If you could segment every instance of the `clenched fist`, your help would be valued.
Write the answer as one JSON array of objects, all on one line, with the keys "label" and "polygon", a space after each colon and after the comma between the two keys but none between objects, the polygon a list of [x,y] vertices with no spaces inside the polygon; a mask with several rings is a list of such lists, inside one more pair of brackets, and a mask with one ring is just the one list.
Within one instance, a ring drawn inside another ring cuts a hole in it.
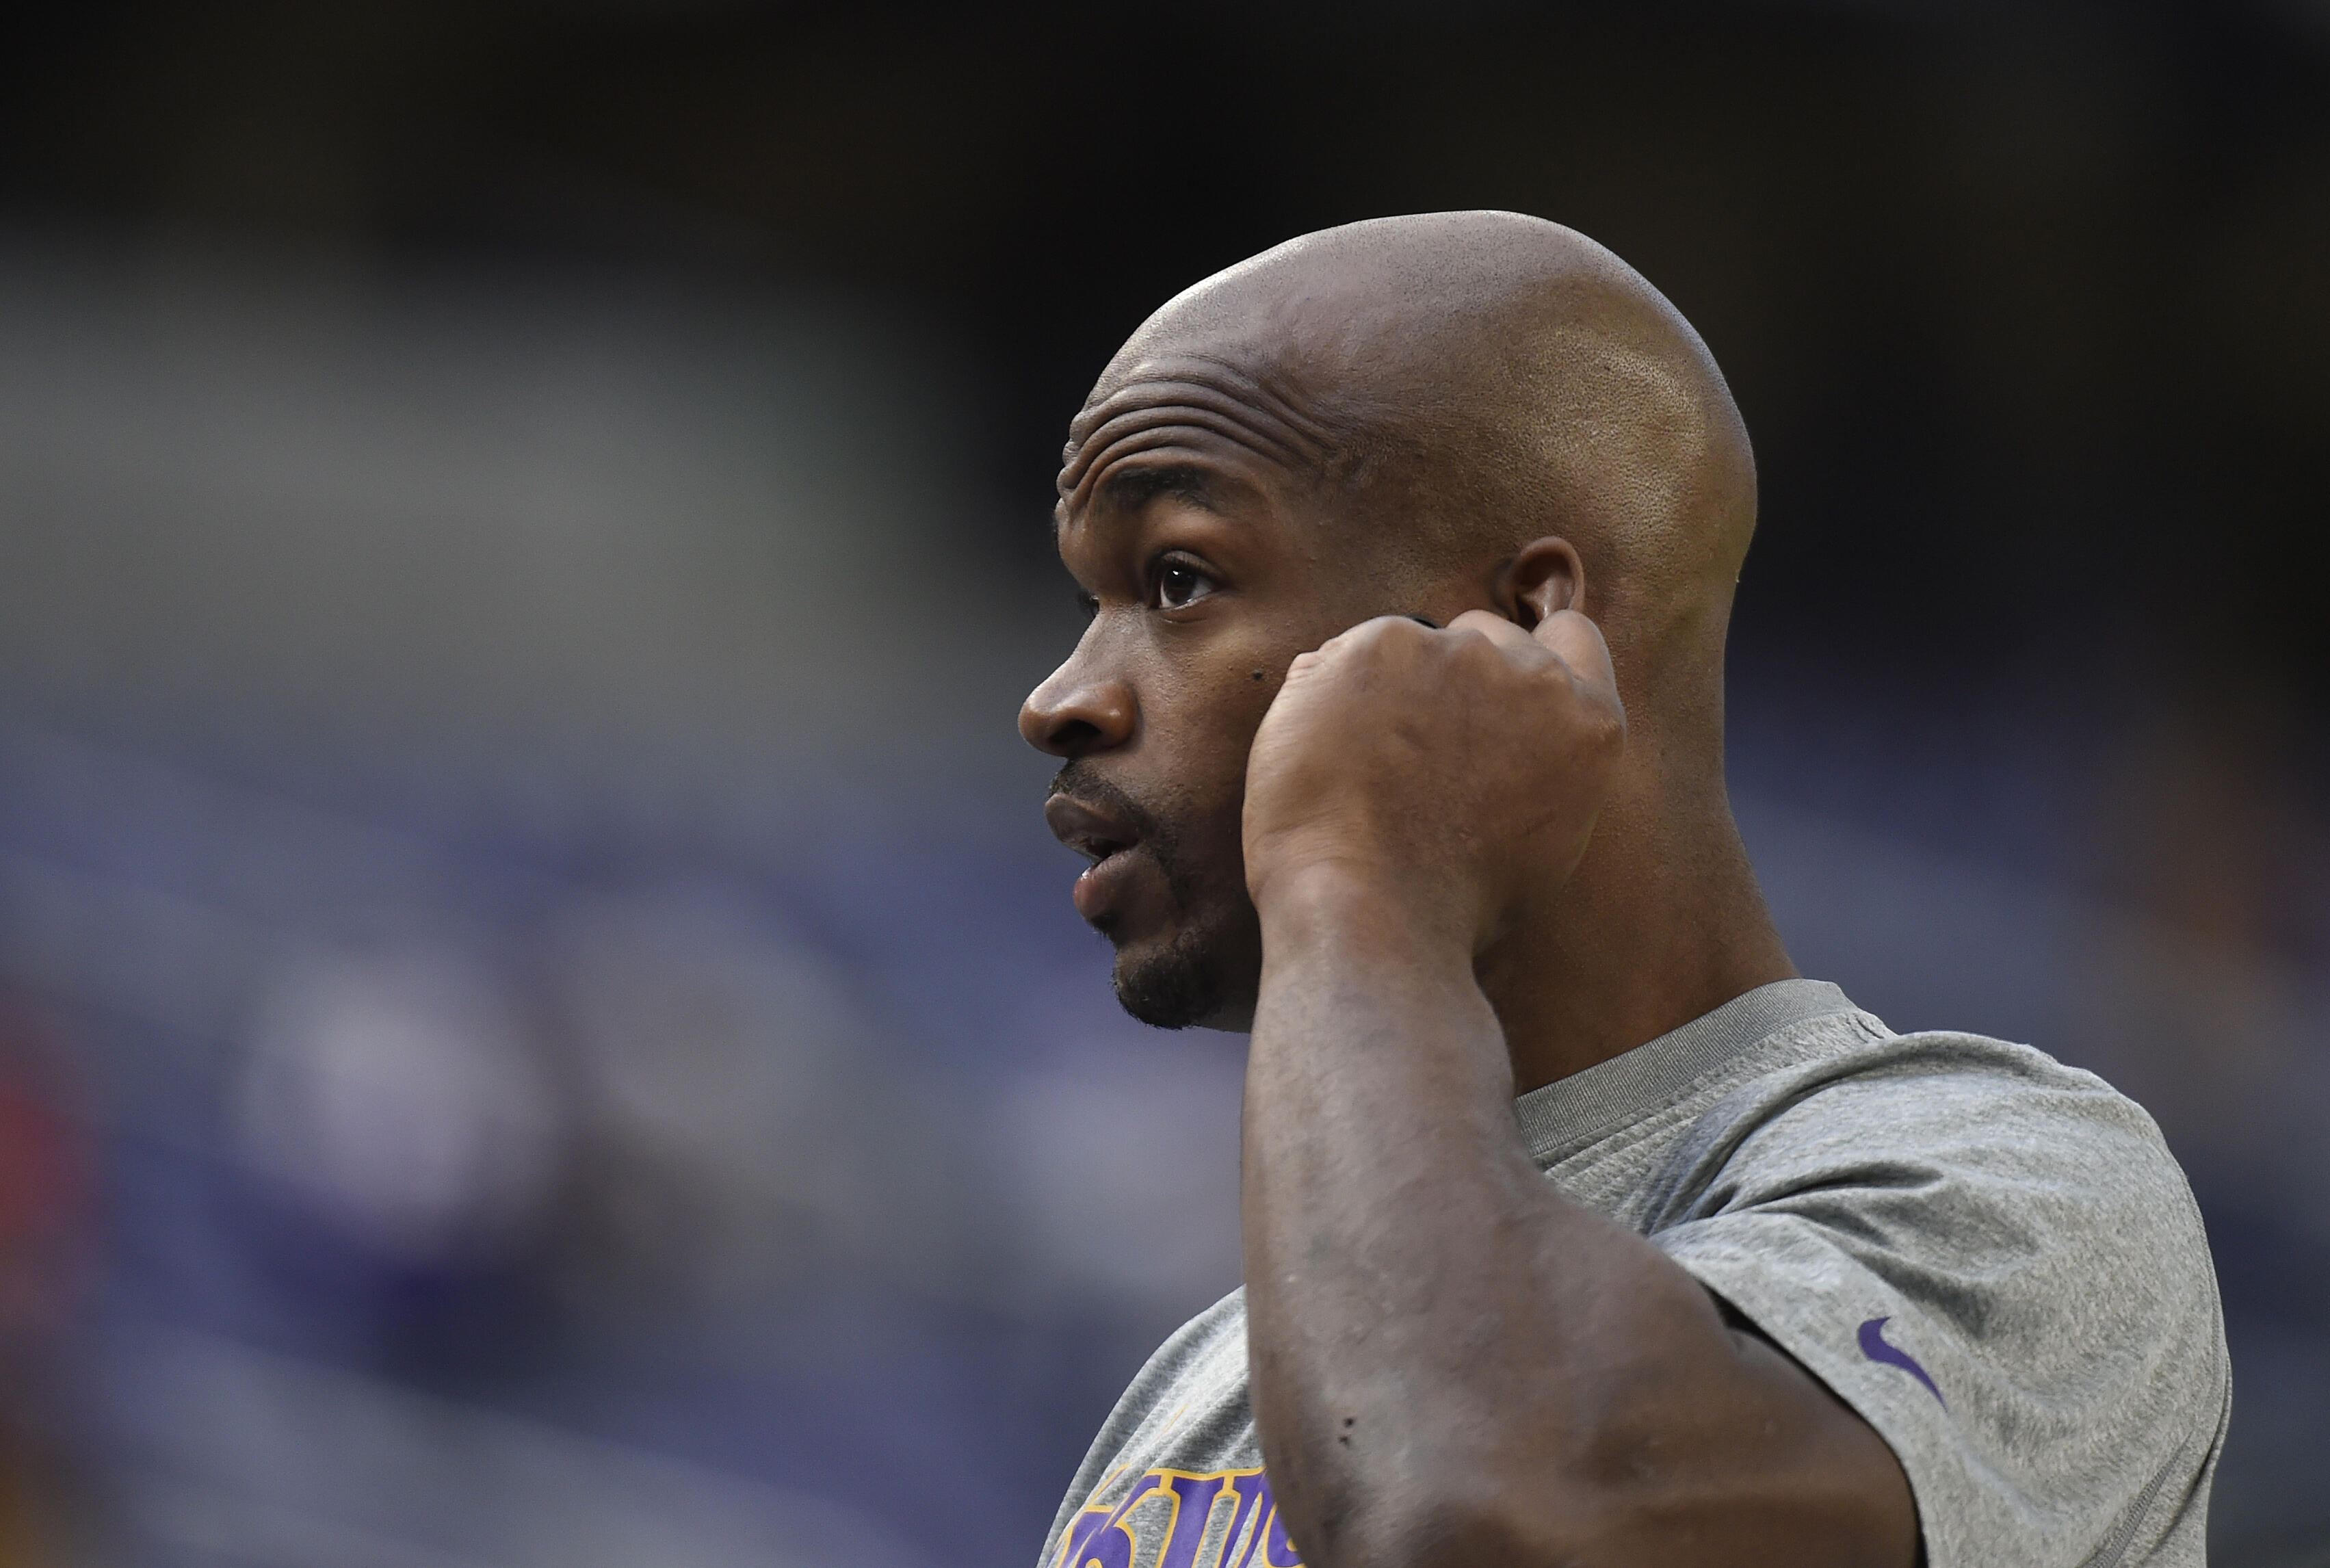
[{"label": "clenched fist", "polygon": [[1476,955],[1498,936],[1521,897],[1565,884],[1584,852],[1624,743],[1625,717],[1601,632],[1582,613],[1561,609],[1529,631],[1489,612],[1466,612],[1444,631],[1396,616],[1367,621],[1296,659],[1258,730],[1249,755],[1242,830],[1247,884],[1257,908],[1318,873],[1355,881],[1373,894],[1401,900],[1411,917]]}]

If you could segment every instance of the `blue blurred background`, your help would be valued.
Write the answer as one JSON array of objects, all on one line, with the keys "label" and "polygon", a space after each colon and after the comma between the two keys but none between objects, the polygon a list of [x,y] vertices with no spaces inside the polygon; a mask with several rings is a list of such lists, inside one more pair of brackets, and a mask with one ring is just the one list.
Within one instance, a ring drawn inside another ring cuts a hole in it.
[{"label": "blue blurred background", "polygon": [[1121,1018],[1037,807],[1047,772],[1011,718],[1078,625],[1046,531],[1064,424],[1115,342],[1175,289],[1288,234],[1384,211],[1497,204],[1570,222],[1634,260],[1697,321],[1731,375],[1763,461],[1766,521],[1739,600],[1731,764],[1742,822],[1798,962],[1903,1027],[1962,1026],[2036,1042],[2136,1094],[2188,1165],[2215,1240],[2236,1361],[2236,1416],[2212,1528],[2227,1563],[2330,1564],[2330,12],[2317,0],[2227,5],[1192,5],[1097,11],[355,0],[341,6],[91,5],[10,22],[0,52],[0,1565],[316,1568],[1024,1564],[1100,1417],[1155,1340],[1235,1281],[1236,1039],[1153,1034]]}]

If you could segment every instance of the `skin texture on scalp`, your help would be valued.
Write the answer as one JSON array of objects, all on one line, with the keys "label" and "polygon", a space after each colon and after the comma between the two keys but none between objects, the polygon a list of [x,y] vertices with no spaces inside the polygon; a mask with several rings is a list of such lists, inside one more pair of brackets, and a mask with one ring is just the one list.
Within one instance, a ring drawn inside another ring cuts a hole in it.
[{"label": "skin texture on scalp", "polygon": [[1722,650],[1732,593],[1755,521],[1754,466],[1736,408],[1705,347],[1672,307],[1607,251],[1558,225],[1504,213],[1386,219],[1305,236],[1205,281],[1163,307],[1115,356],[1070,432],[1056,518],[1060,553],[1094,613],[1077,648],[1022,708],[1022,734],[1066,763],[1046,812],[1056,834],[1092,857],[1076,903],[1116,946],[1119,996],[1151,1022],[1250,1029],[1242,1190],[1251,1394],[1262,1449],[1290,1536],[1312,1568],[1413,1568],[1425,1563],[1912,1563],[1917,1514],[1899,1465],[1872,1429],[1645,1240],[1568,1202],[1539,1174],[1520,1138],[1511,1097],[1633,1049],[1761,984],[1793,974],[1733,824],[1722,778]]}]

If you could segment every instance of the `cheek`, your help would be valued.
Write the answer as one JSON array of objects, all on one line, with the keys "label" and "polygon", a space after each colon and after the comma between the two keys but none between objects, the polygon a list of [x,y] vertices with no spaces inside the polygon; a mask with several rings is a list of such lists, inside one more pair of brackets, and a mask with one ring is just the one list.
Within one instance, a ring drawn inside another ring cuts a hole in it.
[{"label": "cheek", "polygon": [[1224,684],[1193,705],[1186,719],[1188,738],[1177,761],[1189,796],[1234,817],[1243,798],[1247,761],[1254,739],[1280,683],[1274,673],[1258,683],[1242,671],[1243,679]]},{"label": "cheek", "polygon": [[1161,751],[1193,766],[1230,753],[1242,759],[1293,654],[1230,647],[1207,651],[1206,656],[1177,668],[1178,661],[1162,660],[1145,683],[1141,704],[1151,739]]},{"label": "cheek", "polygon": [[1249,662],[1230,680],[1187,683],[1144,703],[1145,733],[1141,771],[1151,780],[1151,803],[1171,842],[1165,851],[1185,892],[1222,885],[1244,889],[1241,866],[1242,812],[1247,759],[1254,736],[1279,683],[1274,677],[1254,682]]},{"label": "cheek", "polygon": [[[1148,769],[1205,822],[1204,832],[1224,831],[1235,845],[1250,746],[1293,659],[1343,627],[1325,625],[1319,605],[1258,601],[1239,603],[1235,615],[1192,636],[1164,632],[1151,649],[1141,697]],[[1183,827],[1193,841],[1201,826],[1193,820]],[[1226,829],[1212,819],[1227,818]]]}]

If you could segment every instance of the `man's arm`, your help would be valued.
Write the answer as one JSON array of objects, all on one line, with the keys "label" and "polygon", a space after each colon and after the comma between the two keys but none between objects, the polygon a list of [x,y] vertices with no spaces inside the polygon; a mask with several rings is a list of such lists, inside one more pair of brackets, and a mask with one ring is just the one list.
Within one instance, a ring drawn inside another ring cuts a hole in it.
[{"label": "man's arm", "polygon": [[1265,1459],[1293,1540],[1313,1568],[1418,1568],[1425,1564],[1911,1564],[1917,1556],[1916,1513],[1903,1472],[1880,1437],[1801,1368],[1760,1338],[1730,1329],[1709,1292],[1647,1241],[1562,1199],[1530,1162],[1515,1121],[1505,1040],[1473,969],[1521,878],[1567,877],[1582,853],[1624,728],[1597,632],[1567,612],[1530,634],[1481,615],[1438,633],[1401,622],[1370,622],[1299,661],[1261,735],[1249,776],[1246,852],[1266,953],[1246,1086],[1243,1212],[1253,1396]]}]

